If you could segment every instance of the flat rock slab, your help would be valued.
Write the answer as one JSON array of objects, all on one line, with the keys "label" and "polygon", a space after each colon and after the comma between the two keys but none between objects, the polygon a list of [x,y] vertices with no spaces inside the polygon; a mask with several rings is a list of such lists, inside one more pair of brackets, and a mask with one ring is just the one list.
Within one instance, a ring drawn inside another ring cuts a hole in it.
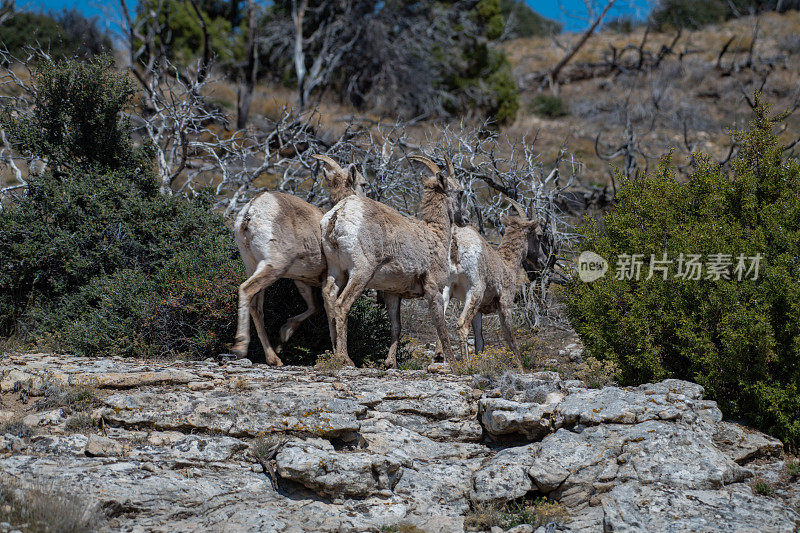
[{"label": "flat rock slab", "polygon": [[[557,528],[566,531],[748,531],[790,531],[799,523],[793,508],[800,499],[796,484],[785,484],[778,440],[724,420],[715,402],[704,399],[701,386],[677,380],[626,388],[587,389],[580,381],[561,379],[557,373],[510,374],[495,380],[442,373],[348,369],[326,374],[299,367],[272,368],[245,362],[223,366],[214,362],[154,361],[80,358],[48,354],[0,356],[0,381],[5,395],[19,395],[20,399],[3,406],[3,421],[26,423],[32,431],[0,435],[0,472],[28,484],[76,493],[105,516],[102,530],[150,531],[219,530],[231,531],[354,532],[409,529],[444,533],[465,531],[465,518],[475,504],[503,504],[521,497],[547,496],[565,505],[573,519]],[[79,407],[27,400],[50,392],[53,387],[90,387],[100,403],[82,413],[92,421],[91,427],[72,432],[68,421]],[[754,495],[750,487],[754,475],[780,486],[775,498]]]},{"label": "flat rock slab", "polygon": [[780,504],[777,500],[767,497],[754,495],[748,486],[739,484],[720,490],[695,490],[679,491],[673,488],[658,486],[640,486],[636,484],[626,484],[615,487],[603,500],[603,530],[624,533],[661,531],[668,532],[688,531],[709,533],[728,532],[794,533],[800,524],[800,514]]},{"label": "flat rock slab", "polygon": [[103,389],[124,389],[157,385],[174,385],[185,384],[198,380],[197,376],[191,373],[182,371],[158,371],[156,372],[139,372],[123,373],[117,372],[86,375],[79,375],[69,378],[69,384],[75,386],[82,386]]}]

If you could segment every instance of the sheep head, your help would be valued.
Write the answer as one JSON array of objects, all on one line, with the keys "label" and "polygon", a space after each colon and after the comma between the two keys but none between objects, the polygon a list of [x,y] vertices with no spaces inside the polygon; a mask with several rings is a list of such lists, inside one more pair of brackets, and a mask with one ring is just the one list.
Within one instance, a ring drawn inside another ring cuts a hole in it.
[{"label": "sheep head", "polygon": [[419,162],[426,166],[432,175],[422,177],[422,182],[424,187],[447,195],[450,203],[449,209],[453,221],[459,226],[465,226],[468,222],[468,218],[463,199],[464,195],[464,189],[462,185],[455,177],[455,172],[453,164],[449,157],[445,156],[448,171],[447,175],[443,173],[438,165],[429,158],[421,155],[410,155],[409,159]]},{"label": "sheep head", "polygon": [[319,154],[315,154],[310,157],[323,162],[326,166],[323,169],[323,175],[330,190],[331,202],[335,204],[345,197],[354,194],[360,196],[364,196],[364,187],[368,184],[363,176],[358,170],[355,164],[348,165],[346,169],[342,168],[336,161],[327,155]]}]

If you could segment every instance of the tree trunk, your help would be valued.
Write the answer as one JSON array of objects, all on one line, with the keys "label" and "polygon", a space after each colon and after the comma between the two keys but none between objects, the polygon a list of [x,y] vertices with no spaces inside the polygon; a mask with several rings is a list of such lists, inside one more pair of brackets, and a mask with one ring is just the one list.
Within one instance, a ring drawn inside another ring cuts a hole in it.
[{"label": "tree trunk", "polygon": [[258,65],[257,36],[255,6],[255,0],[247,0],[247,11],[249,36],[248,49],[248,63],[238,92],[237,129],[245,129],[249,114],[250,106],[257,77]]},{"label": "tree trunk", "polygon": [[297,79],[298,97],[298,104],[301,110],[305,107],[305,90],[304,86],[306,73],[304,54],[303,31],[303,23],[304,15],[308,5],[308,0],[303,0],[298,9],[297,0],[292,0],[292,12],[295,28],[294,60]]}]

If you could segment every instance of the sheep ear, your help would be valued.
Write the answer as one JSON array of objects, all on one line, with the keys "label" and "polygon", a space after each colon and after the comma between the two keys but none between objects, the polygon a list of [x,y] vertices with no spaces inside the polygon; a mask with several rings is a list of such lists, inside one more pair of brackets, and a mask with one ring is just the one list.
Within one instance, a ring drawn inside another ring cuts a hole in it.
[{"label": "sheep ear", "polygon": [[359,183],[358,176],[359,178],[359,173],[354,162],[347,166],[348,178],[348,185],[354,186]]},{"label": "sheep ear", "polygon": [[445,174],[441,172],[437,172],[436,176],[439,185],[443,191],[447,191],[450,189],[449,184],[448,178]]},{"label": "sheep ear", "polygon": [[422,180],[423,186],[427,188],[435,188],[439,186],[439,180],[434,176],[423,175]]}]

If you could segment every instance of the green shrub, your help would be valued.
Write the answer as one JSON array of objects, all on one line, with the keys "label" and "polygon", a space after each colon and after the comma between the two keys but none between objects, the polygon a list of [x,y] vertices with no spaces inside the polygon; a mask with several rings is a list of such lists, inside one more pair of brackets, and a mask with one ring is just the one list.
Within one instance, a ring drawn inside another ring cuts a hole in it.
[{"label": "green shrub", "polygon": [[783,12],[793,9],[798,9],[800,5],[796,0],[790,1],[762,0],[708,0],[701,2],[693,0],[660,0],[651,13],[650,20],[658,30],[664,31],[679,28],[698,29],[705,26],[741,16],[748,16],[753,12],[776,11]]},{"label": "green shrub", "polygon": [[796,461],[787,461],[784,468],[786,474],[790,479],[792,481],[797,480],[800,476],[800,461],[794,460]]},{"label": "green shrub", "polygon": [[726,0],[711,0],[700,2],[693,0],[661,0],[653,10],[650,17],[655,27],[661,31],[676,28],[698,29],[708,25],[724,21],[730,15],[730,8]]},{"label": "green shrub", "polygon": [[[388,316],[384,308],[375,302],[375,297],[365,294],[358,299],[350,311],[348,323],[348,354],[357,366],[378,366],[383,363],[391,342],[391,331]],[[310,318],[300,326],[284,348],[280,356],[285,364],[300,365],[315,365],[318,355],[332,348],[326,314],[322,311]],[[291,280],[280,279],[266,290],[264,311],[266,331],[273,345],[277,344],[280,327],[291,317],[304,312],[307,306]],[[252,357],[259,358],[264,356],[260,343],[255,335],[251,335],[250,352]]]},{"label": "green shrub", "polygon": [[561,117],[569,114],[569,106],[564,100],[557,96],[542,94],[533,98],[529,105],[529,110],[533,113],[539,116],[552,119]]},{"label": "green shrub", "polygon": [[114,70],[110,58],[101,58],[86,62],[66,61],[40,64],[34,78],[38,91],[34,110],[21,117],[2,116],[12,141],[20,152],[47,157],[49,169],[40,177],[31,177],[27,191],[0,212],[0,256],[4,261],[0,276],[0,334],[82,355],[174,355],[205,357],[221,353],[234,336],[237,288],[244,274],[230,230],[221,217],[211,211],[211,197],[205,193],[193,202],[159,195],[150,146],[134,147],[129,123],[120,117],[135,92],[126,74]]},{"label": "green shrub", "polygon": [[515,35],[522,37],[548,36],[560,33],[562,28],[561,24],[553,20],[544,17],[532,9],[527,3],[522,0],[501,0],[500,5],[503,16],[507,19],[513,16],[514,25],[513,28]]},{"label": "green shrub", "polygon": [[[765,106],[759,104],[749,130],[732,134],[741,145],[728,172],[709,156],[695,154],[695,170],[685,184],[674,177],[668,155],[653,174],[623,182],[617,204],[602,221],[590,220],[580,229],[585,238],[584,247],[615,263],[619,254],[644,254],[641,279],[618,279],[613,265],[601,279],[588,284],[575,280],[565,293],[572,322],[591,356],[616,363],[622,384],[635,384],[672,377],[691,380],[704,386],[709,397],[718,401],[725,415],[742,419],[796,447],[800,442],[800,200],[800,162],[784,159]],[[677,265],[673,264],[665,281],[660,272],[646,281],[651,254],[660,259],[665,252],[673,261],[682,254],[702,254],[704,261],[712,254],[728,254],[733,258],[732,275],[740,253],[746,257],[763,256],[758,277],[731,275],[732,279],[682,279],[675,276]]]},{"label": "green shrub", "polygon": [[41,48],[47,51],[50,56],[55,58],[76,57],[87,58],[111,51],[113,47],[110,38],[106,32],[99,27],[96,18],[85,18],[76,8],[66,9],[56,14],[35,13],[27,11],[14,11],[12,6],[12,11],[0,26],[0,43],[13,55],[21,59],[27,57],[30,48]]}]

